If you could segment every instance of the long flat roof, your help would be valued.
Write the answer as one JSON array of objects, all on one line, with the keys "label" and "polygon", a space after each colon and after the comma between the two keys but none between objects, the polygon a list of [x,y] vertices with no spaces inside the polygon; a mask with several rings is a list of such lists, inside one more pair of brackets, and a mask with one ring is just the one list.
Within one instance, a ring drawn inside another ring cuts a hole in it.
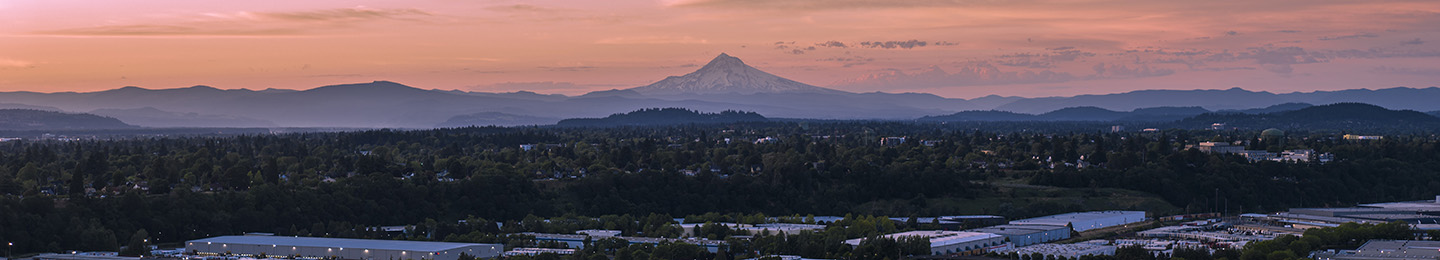
[{"label": "long flat roof", "polygon": [[[921,230],[923,231],[913,231],[883,235],[882,237],[893,239],[905,237],[920,237],[928,239],[931,243],[931,247],[938,247],[968,242],[977,241],[994,238],[1002,238],[1002,236],[994,234],[977,232],[951,231]],[[858,245],[866,239],[864,238],[846,240],[845,243],[852,245]]]},{"label": "long flat roof", "polygon": [[137,260],[142,259],[139,257],[126,257],[110,255],[73,254],[68,254],[46,253],[31,257],[37,259],[64,259],[87,260]]},{"label": "long flat roof", "polygon": [[499,244],[486,244],[412,241],[334,238],[275,236],[222,236],[188,241],[187,246],[191,243],[214,243],[260,245],[268,245],[302,247],[361,248],[366,249],[436,252],[471,246],[499,246]]},{"label": "long flat roof", "polygon": [[1433,200],[1426,200],[1424,201],[1417,201],[1395,202],[1383,203],[1363,204],[1358,206],[1365,207],[1383,208],[1427,212],[1440,211],[1440,203]]},{"label": "long flat roof", "polygon": [[1317,216],[1282,212],[1280,213],[1274,213],[1269,216],[1273,218],[1290,219],[1294,219],[1310,221],[1317,221],[1336,224],[1351,222],[1366,224],[1377,224],[1386,223],[1383,221],[1378,221],[1363,219],[1344,217],[1335,217]]},{"label": "long flat roof", "polygon": [[1071,222],[1078,221],[1088,221],[1113,217],[1138,214],[1144,217],[1145,211],[1092,211],[1090,212],[1079,212],[1069,213],[1047,216],[1025,219],[1011,221],[1011,224],[1026,223],[1064,225]]},{"label": "long flat roof", "polygon": [[1317,254],[1317,259],[1435,259],[1440,256],[1440,252],[1435,249],[1440,246],[1440,242],[1434,241],[1385,240],[1370,240],[1356,250],[1347,250],[1334,253]]},{"label": "long flat roof", "polygon": [[1007,224],[969,230],[972,232],[979,232],[1003,235],[1024,235],[1047,232],[1050,231],[1064,229],[1069,229],[1065,226],[1047,225],[1011,225]]}]

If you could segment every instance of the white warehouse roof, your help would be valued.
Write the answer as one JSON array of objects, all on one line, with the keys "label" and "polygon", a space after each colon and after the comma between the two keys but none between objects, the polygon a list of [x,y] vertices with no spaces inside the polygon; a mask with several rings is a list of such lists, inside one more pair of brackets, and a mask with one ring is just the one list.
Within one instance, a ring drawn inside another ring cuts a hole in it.
[{"label": "white warehouse roof", "polygon": [[1001,235],[1025,235],[1041,233],[1057,230],[1067,230],[1070,229],[1064,226],[1050,225],[1041,225],[1037,224],[1033,225],[999,225],[968,230],[974,232],[979,232],[996,234]]},{"label": "white warehouse roof", "polygon": [[1017,220],[1011,221],[1011,224],[1031,224],[1052,225],[1065,226],[1074,222],[1080,222],[1095,221],[1109,218],[1138,215],[1143,218],[1145,211],[1092,211],[1090,212],[1077,212]]},{"label": "white warehouse roof", "polygon": [[[979,241],[994,238],[1002,238],[1002,236],[988,233],[955,231],[912,231],[885,235],[884,238],[895,239],[906,237],[921,237],[929,240],[932,247],[940,247],[968,242]],[[845,243],[854,246],[858,246],[865,238],[854,239],[846,240]]]},{"label": "white warehouse roof", "polygon": [[253,245],[270,245],[300,247],[318,247],[392,250],[426,252],[436,252],[472,246],[493,245],[489,244],[456,243],[448,242],[433,242],[390,240],[357,239],[335,238],[302,237],[274,236],[222,236],[188,241],[186,245],[202,243],[215,243]]}]

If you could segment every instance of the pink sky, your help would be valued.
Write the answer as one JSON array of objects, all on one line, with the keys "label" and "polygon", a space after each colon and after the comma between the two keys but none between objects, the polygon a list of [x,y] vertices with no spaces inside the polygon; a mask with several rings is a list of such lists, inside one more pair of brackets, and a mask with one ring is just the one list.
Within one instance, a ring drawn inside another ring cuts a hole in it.
[{"label": "pink sky", "polygon": [[640,86],[674,75],[685,74],[723,51],[765,71],[806,83],[855,92],[925,92],[964,99],[994,94],[1033,97],[1112,93],[1143,89],[1219,89],[1236,87],[1274,92],[1440,86],[1440,2],[1429,0],[1405,1],[1256,0],[1235,1],[1073,0],[658,0],[548,1],[459,0],[380,1],[0,0],[0,91],[95,91],[121,87],[170,88],[206,85],[227,89],[306,89],[324,85],[389,80],[421,88],[503,92],[527,90],[543,93],[579,94],[590,91]]}]

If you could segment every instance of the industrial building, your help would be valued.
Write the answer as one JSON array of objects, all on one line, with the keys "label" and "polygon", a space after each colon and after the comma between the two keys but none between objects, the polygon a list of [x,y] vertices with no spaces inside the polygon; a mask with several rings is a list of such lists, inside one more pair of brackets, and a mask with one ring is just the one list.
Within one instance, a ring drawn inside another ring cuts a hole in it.
[{"label": "industrial building", "polygon": [[1079,243],[1077,244],[1038,244],[1029,246],[1006,249],[995,251],[1001,254],[1017,253],[1021,255],[1028,255],[1036,253],[1047,256],[1065,257],[1074,259],[1087,255],[1114,255],[1117,247],[1110,245],[1103,245]]},{"label": "industrial building", "polygon": [[1293,208],[1286,212],[1267,214],[1242,214],[1242,218],[1283,224],[1287,226],[1302,229],[1320,227],[1334,227],[1344,223],[1377,224],[1398,221],[1410,223],[1413,228],[1424,230],[1435,230],[1440,229],[1440,202],[1440,195],[1434,200],[1363,204],[1357,207],[1345,208]]},{"label": "industrial building", "polygon": [[485,244],[383,240],[276,236],[222,236],[203,239],[186,241],[186,250],[199,255],[224,255],[254,257],[262,255],[271,256],[295,256],[303,258],[315,258],[336,257],[342,259],[411,259],[456,260],[462,253],[481,258],[490,258],[499,256],[505,247],[501,244]]},{"label": "industrial building", "polygon": [[[642,237],[612,236],[615,238],[625,240],[632,244],[658,244],[663,242],[692,244],[700,246],[712,253],[718,252],[719,247],[727,243],[723,240],[717,240],[686,238],[687,239],[665,238]],[[594,237],[584,234],[564,234],[542,233],[527,232],[518,234],[531,236],[540,241],[550,241],[564,243],[569,247],[574,248],[583,248],[585,239],[589,238],[593,240],[610,237]]]},{"label": "industrial building", "polygon": [[[914,231],[890,234],[882,236],[883,238],[894,239],[909,237],[920,237],[930,240],[932,255],[949,255],[953,254],[966,255],[973,255],[985,253],[987,248],[1004,245],[1004,237],[999,235],[987,233],[954,231]],[[857,246],[863,242],[865,238],[854,239],[846,240],[845,243],[853,246]]]},{"label": "industrial building", "polygon": [[1333,250],[1317,252],[1313,255],[1313,259],[1322,260],[1432,260],[1440,258],[1440,245],[1440,241],[1382,240],[1370,240],[1356,250]]},{"label": "industrial building", "polygon": [[515,248],[511,250],[504,253],[503,255],[508,256],[534,256],[543,254],[572,255],[576,253],[576,249],[565,249],[543,248]]},{"label": "industrial building", "polygon": [[1039,225],[1068,226],[1079,232],[1108,227],[1117,226],[1145,221],[1145,212],[1141,211],[1093,211],[1091,212],[1080,212],[1055,215],[1010,221],[1011,225]]},{"label": "industrial building", "polygon": [[[941,230],[962,230],[968,228],[998,225],[1005,224],[1005,217],[989,215],[960,215],[956,216],[924,217],[915,217],[917,224],[937,224]],[[893,217],[889,219],[900,223],[908,222],[910,218],[906,217]]]},{"label": "industrial building", "polygon": [[1380,208],[1396,210],[1402,210],[1416,213],[1414,214],[1436,215],[1440,215],[1440,195],[1436,195],[1435,200],[1425,200],[1415,201],[1363,204],[1359,207]]},{"label": "industrial building", "polygon": [[119,256],[112,252],[108,253],[101,253],[88,252],[84,253],[60,254],[52,253],[40,254],[30,258],[36,260],[138,260],[142,258],[138,257],[127,257]]},{"label": "industrial building", "polygon": [[945,221],[958,222],[967,227],[982,226],[989,226],[1005,224],[1006,222],[1005,218],[1001,216],[987,215],[959,215],[957,216],[943,216],[939,218]]},{"label": "industrial building", "polygon": [[1168,226],[1137,232],[1140,237],[1197,241],[1206,242],[1229,242],[1252,241],[1260,241],[1271,240],[1278,236],[1273,233],[1259,233],[1233,232],[1227,229],[1218,229],[1213,226]]},{"label": "industrial building", "polygon": [[[827,227],[826,225],[804,224],[785,223],[747,224],[717,222],[708,224],[722,225],[736,231],[743,231],[750,235],[790,235],[797,234],[803,231],[822,231]],[[676,225],[682,229],[682,234],[693,237],[696,236],[695,231],[707,223],[685,223]]]},{"label": "industrial building", "polygon": [[580,230],[575,233],[580,234],[598,238],[609,237],[613,237],[621,235],[622,231],[618,230]]},{"label": "industrial building", "polygon": [[1070,227],[1049,225],[998,225],[989,227],[969,230],[967,231],[976,232],[989,233],[1004,236],[1014,246],[1018,247],[1066,239],[1070,238],[1071,232]]}]

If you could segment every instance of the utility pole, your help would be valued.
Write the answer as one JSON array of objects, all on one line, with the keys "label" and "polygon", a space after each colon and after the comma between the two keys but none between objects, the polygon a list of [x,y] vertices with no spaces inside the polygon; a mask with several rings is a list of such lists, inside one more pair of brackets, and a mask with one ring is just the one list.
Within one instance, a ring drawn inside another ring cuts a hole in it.
[{"label": "utility pole", "polygon": [[1215,203],[1212,208],[1216,209],[1216,212],[1219,212],[1218,207],[1220,206],[1220,202],[1218,194],[1218,188],[1215,188],[1215,201],[1212,203]]}]

